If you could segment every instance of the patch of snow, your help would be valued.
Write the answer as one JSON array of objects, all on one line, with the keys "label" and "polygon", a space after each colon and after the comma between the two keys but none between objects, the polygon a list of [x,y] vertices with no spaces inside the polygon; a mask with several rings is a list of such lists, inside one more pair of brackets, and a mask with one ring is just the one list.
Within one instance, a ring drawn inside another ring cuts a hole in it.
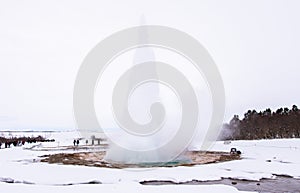
[{"label": "patch of snow", "polygon": [[[230,151],[230,148],[234,147],[242,151],[242,159],[233,161],[195,166],[191,167],[157,168],[112,169],[81,166],[50,164],[33,162],[40,156],[59,152],[55,151],[35,151],[23,149],[23,147],[15,147],[7,149],[0,149],[0,179],[10,179],[21,182],[34,183],[34,185],[0,183],[0,190],[8,190],[2,192],[36,192],[40,191],[45,192],[52,192],[69,191],[76,192],[89,191],[94,192],[98,191],[109,192],[113,190],[116,192],[138,191],[143,192],[159,192],[163,191],[172,192],[238,192],[235,188],[229,186],[217,185],[201,186],[203,185],[177,185],[155,186],[143,186],[138,183],[142,181],[157,180],[168,180],[176,182],[184,182],[194,180],[204,181],[213,180],[218,180],[222,178],[233,178],[253,180],[259,180],[263,178],[273,178],[277,175],[288,175],[296,178],[300,178],[300,139],[278,139],[274,140],[238,141],[232,141],[229,145],[219,141],[210,149],[214,151]],[[72,145],[73,138],[79,135],[75,133],[64,132],[50,134],[61,144],[65,144]],[[68,184],[78,184],[91,181],[100,181],[102,184],[62,186]],[[50,147],[54,144],[42,143],[43,147]]]}]

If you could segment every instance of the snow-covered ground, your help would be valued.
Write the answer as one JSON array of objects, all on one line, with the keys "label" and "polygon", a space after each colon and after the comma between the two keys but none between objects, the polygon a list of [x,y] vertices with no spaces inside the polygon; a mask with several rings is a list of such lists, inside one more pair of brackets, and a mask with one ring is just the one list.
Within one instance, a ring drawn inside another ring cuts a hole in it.
[{"label": "snow-covered ground", "polygon": [[[234,187],[222,185],[178,185],[156,186],[146,186],[138,183],[145,180],[168,180],[176,182],[184,182],[194,180],[217,180],[225,177],[254,180],[258,180],[262,178],[274,178],[278,175],[288,175],[296,178],[300,178],[300,139],[280,139],[276,140],[242,141],[234,141],[229,144],[218,142],[212,147],[212,150],[223,151],[229,151],[232,146],[242,151],[242,159],[233,161],[189,167],[138,169],[120,169],[98,168],[82,166],[62,165],[33,162],[38,156],[47,154],[58,153],[57,151],[35,151],[27,149],[23,147],[15,147],[8,149],[0,149],[0,181],[8,181],[12,178],[16,183],[11,184],[0,182],[0,192],[95,192],[197,192],[239,192]],[[56,133],[48,133],[47,137],[56,139],[56,142],[46,143],[42,143],[40,147],[54,147],[64,145],[72,145],[73,139],[79,137],[78,133],[74,132],[58,132]],[[101,184],[84,184],[92,181],[103,183]],[[69,184],[77,184],[67,186]]]}]

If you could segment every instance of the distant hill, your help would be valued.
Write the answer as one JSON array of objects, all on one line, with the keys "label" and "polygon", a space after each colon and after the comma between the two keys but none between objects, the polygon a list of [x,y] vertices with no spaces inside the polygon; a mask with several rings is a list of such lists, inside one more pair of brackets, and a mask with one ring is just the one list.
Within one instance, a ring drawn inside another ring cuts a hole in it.
[{"label": "distant hill", "polygon": [[257,112],[256,110],[248,110],[244,115],[244,119],[240,120],[238,115],[234,115],[232,119],[228,124],[224,124],[219,136],[219,140],[242,140],[265,139],[288,138],[300,138],[300,111],[296,105],[292,105],[292,109],[286,108],[282,108],[278,109],[274,112],[269,108],[264,111]]}]

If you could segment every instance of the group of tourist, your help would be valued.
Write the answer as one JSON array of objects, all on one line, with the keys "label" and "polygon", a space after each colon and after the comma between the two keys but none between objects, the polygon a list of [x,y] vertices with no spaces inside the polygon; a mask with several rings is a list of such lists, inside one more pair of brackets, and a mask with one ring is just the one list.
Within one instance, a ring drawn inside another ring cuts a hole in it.
[{"label": "group of tourist", "polygon": [[37,136],[39,137],[9,137],[11,138],[0,137],[0,148],[1,150],[3,144],[4,146],[4,148],[9,148],[13,145],[14,146],[21,146],[25,144],[26,142],[29,143],[43,142],[47,142],[54,141],[53,139],[51,140],[46,139],[41,136]]}]

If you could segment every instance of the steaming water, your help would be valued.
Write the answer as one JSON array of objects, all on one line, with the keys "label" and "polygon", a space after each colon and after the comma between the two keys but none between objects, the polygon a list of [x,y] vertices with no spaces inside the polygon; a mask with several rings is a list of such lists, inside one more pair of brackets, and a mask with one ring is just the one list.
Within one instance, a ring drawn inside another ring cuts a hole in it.
[{"label": "steaming water", "polygon": [[[157,129],[153,135],[143,136],[139,136],[122,129],[119,122],[115,119],[116,115],[113,111],[110,105],[112,100],[108,95],[108,102],[104,103],[99,100],[101,104],[99,110],[100,116],[97,117],[103,128],[119,128],[112,133],[108,133],[104,130],[111,142],[105,158],[107,161],[132,164],[133,163],[160,163],[166,161],[172,161],[181,154],[185,145],[191,145],[185,140],[178,140],[177,136],[185,136],[185,133],[176,132],[181,128],[182,117],[182,102],[174,91],[167,85],[156,83],[143,82],[131,91],[128,98],[128,109],[124,109],[124,117],[131,117],[133,122],[142,125],[146,125],[152,121],[163,117],[158,113],[152,113],[152,107],[158,102],[162,103],[164,110],[164,120],[157,123],[163,123],[157,128],[149,128],[152,129]],[[122,83],[126,83],[129,89],[133,81],[129,78],[136,76],[131,67],[145,62],[156,61],[154,51],[149,47],[135,48],[135,54],[120,62],[110,63],[111,72],[106,69],[106,71],[119,75],[112,78],[120,78],[122,75],[121,64],[126,70],[131,70],[132,76],[126,76],[126,82],[122,78]],[[197,93],[202,96],[198,106],[205,110],[199,111],[199,116],[203,121],[199,121],[197,128],[201,128],[204,133],[203,128],[208,128],[212,110],[210,108],[211,96],[204,91],[207,86],[206,82],[197,74],[190,73],[184,74],[182,75],[190,78],[189,81],[197,84]],[[173,55],[165,55],[160,52],[156,52],[158,60],[167,63],[177,64],[178,71],[183,72],[188,69],[188,72],[198,71],[187,67],[190,61],[183,60],[179,60]],[[139,35],[140,42],[147,42],[147,31],[141,31]],[[157,73],[158,68],[154,65],[149,70],[151,75],[157,75],[157,80],[159,79]],[[200,135],[200,131],[196,137],[197,145],[204,140],[205,135]],[[126,91],[118,93],[127,93],[125,84],[120,87]],[[99,98],[106,94],[102,92],[94,98]],[[118,109],[118,116],[122,117],[122,109]],[[126,54],[122,54],[113,60],[116,61]],[[187,125],[185,129],[189,130],[195,126],[193,125],[189,127]],[[113,79],[112,86],[119,79]],[[163,59],[171,57],[171,62]],[[184,96],[189,96],[190,93],[186,92]],[[105,118],[106,111],[108,115],[109,118]],[[169,148],[164,148],[167,143]],[[151,115],[157,115],[154,119]],[[125,115],[128,111],[130,116]],[[192,120],[187,123],[194,123]],[[160,147],[161,151],[157,151]],[[206,90],[209,94],[209,89]],[[190,100],[183,100],[184,102]],[[178,133],[181,135],[176,135]],[[168,156],[173,155],[173,157]]]},{"label": "steaming water", "polygon": [[[169,159],[165,157],[162,153],[155,152],[155,149],[163,145],[167,142],[158,135],[143,137],[132,136],[122,133],[120,129],[119,133],[115,131],[110,137],[117,141],[118,145],[115,143],[110,143],[110,147],[106,155],[105,160],[112,162],[122,163],[129,164],[141,164],[141,163],[154,165],[157,164],[161,165],[161,160]],[[147,112],[150,108],[152,104],[159,101],[161,102],[162,100],[160,96],[160,88],[158,83],[152,84],[151,85],[147,84],[147,87],[140,89],[140,92],[136,91],[130,98],[133,98],[133,102],[143,104],[140,106],[135,106],[136,111],[141,112],[134,115],[136,116],[131,115],[132,118],[136,117],[140,120],[148,116],[144,116],[143,112]],[[136,49],[133,60],[133,66],[146,62],[155,61],[155,55],[153,50],[149,47],[145,47]],[[147,42],[147,31],[141,31],[139,35],[140,42]],[[157,74],[155,65],[149,73]],[[141,25],[145,25],[145,19],[143,16],[141,19]],[[159,133],[163,136],[169,135],[166,133]],[[131,85],[132,80],[128,80],[128,85]],[[142,107],[145,107],[149,109],[142,109]],[[132,72],[132,76],[134,76],[134,72]],[[147,120],[143,122],[149,122]],[[176,148],[173,149],[176,151]]]}]

